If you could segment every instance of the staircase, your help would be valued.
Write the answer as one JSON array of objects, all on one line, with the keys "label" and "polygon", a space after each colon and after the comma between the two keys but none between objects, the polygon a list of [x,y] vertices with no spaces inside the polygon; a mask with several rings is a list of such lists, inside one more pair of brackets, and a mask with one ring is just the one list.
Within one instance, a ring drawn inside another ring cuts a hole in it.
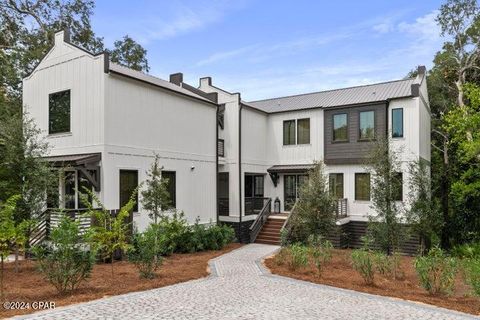
[{"label": "staircase", "polygon": [[255,240],[255,243],[267,244],[276,245],[280,245],[280,231],[287,217],[279,216],[281,217],[274,216],[270,216],[265,223],[260,231],[260,232]]}]

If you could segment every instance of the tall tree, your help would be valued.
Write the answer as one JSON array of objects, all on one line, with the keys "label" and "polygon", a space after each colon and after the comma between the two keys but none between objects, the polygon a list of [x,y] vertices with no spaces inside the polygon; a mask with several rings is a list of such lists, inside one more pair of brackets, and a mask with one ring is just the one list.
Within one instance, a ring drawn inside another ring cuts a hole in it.
[{"label": "tall tree", "polygon": [[143,71],[148,72],[149,68],[148,61],[146,57],[148,51],[126,34],[122,40],[114,41],[114,49],[110,51],[111,59],[112,62],[115,62],[132,69],[139,71]]}]

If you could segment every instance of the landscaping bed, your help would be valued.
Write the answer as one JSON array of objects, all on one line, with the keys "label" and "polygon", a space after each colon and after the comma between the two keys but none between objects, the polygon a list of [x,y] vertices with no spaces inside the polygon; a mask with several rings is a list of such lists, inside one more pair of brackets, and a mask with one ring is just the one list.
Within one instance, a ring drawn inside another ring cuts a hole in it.
[{"label": "landscaping bed", "polygon": [[272,273],[300,280],[374,294],[379,295],[392,297],[420,302],[476,315],[480,315],[480,299],[472,296],[470,287],[464,284],[460,273],[457,275],[454,292],[448,296],[433,296],[428,294],[419,284],[418,277],[413,266],[413,257],[401,257],[401,270],[405,273],[401,280],[394,280],[390,277],[384,276],[380,274],[375,274],[374,285],[366,285],[360,275],[352,268],[351,261],[351,250],[341,250],[335,249],[332,253],[332,259],[325,266],[321,276],[319,278],[316,268],[312,264],[292,270],[287,263],[281,263],[272,256],[264,261],[265,266],[270,269]]},{"label": "landscaping bed", "polygon": [[[37,270],[34,261],[20,261],[20,273],[14,273],[14,263],[5,263],[5,282],[6,294],[5,301],[20,301],[24,302],[45,301],[54,301],[56,307],[68,305],[126,293],[157,288],[209,276],[208,261],[214,258],[240,247],[239,243],[233,243],[220,250],[212,251],[206,251],[188,254],[174,254],[165,258],[161,268],[157,271],[155,279],[141,279],[135,265],[126,261],[114,262],[114,279],[112,285],[111,265],[107,263],[96,264],[93,269],[91,277],[81,284],[79,288],[71,294],[62,295],[58,293],[54,287],[47,282]],[[7,310],[0,308],[0,318],[35,312],[37,310]]]}]

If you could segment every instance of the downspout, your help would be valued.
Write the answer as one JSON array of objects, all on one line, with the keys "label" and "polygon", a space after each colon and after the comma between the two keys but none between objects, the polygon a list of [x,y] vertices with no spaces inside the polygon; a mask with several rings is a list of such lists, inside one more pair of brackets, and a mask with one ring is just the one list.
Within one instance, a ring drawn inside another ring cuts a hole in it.
[{"label": "downspout", "polygon": [[219,111],[219,106],[217,103],[216,112],[215,124],[216,132],[215,150],[216,158],[216,179],[215,183],[216,187],[216,201],[215,205],[216,213],[216,223],[218,226],[219,220],[219,205],[218,207],[219,199],[219,186],[218,182],[219,178],[219,162],[218,145],[219,131],[218,127]]},{"label": "downspout", "polygon": [[242,134],[242,118],[241,113],[243,106],[241,103],[240,94],[239,96],[239,115],[238,113],[239,118],[238,125],[239,123],[238,134],[239,134],[238,139],[238,154],[239,186],[239,238],[240,236],[239,242],[242,243],[241,235],[242,219],[242,179],[241,158],[241,146],[242,138],[241,140]]}]

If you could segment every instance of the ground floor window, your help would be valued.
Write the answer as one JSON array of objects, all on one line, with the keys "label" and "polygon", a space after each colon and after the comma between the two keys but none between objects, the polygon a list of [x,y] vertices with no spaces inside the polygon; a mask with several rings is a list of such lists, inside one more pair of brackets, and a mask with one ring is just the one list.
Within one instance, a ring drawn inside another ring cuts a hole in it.
[{"label": "ground floor window", "polygon": [[401,172],[397,172],[395,175],[395,180],[394,178],[395,186],[395,200],[398,201],[403,201],[403,175]]},{"label": "ground floor window", "polygon": [[[120,170],[119,183],[119,208],[120,208],[127,204],[132,194],[138,186],[138,170]],[[138,190],[135,196],[135,205],[133,209],[134,212],[138,212]]]},{"label": "ground floor window", "polygon": [[172,208],[176,208],[176,172],[174,171],[162,171],[162,179],[168,179],[167,189],[169,193]]},{"label": "ground floor window", "polygon": [[364,201],[370,201],[370,174],[368,173],[355,173],[355,200]]},{"label": "ground floor window", "polygon": [[[88,204],[92,202],[92,197],[85,192],[85,188],[93,192],[93,186],[84,173],[81,170],[69,169],[67,170],[59,170],[59,178],[56,184],[49,189],[47,195],[47,207],[50,208],[79,209],[83,209],[88,208]],[[92,175],[94,175],[94,171],[86,170]],[[83,199],[86,198],[88,202],[87,204]]]},{"label": "ground floor window", "polygon": [[332,173],[330,174],[329,175],[329,190],[331,195],[336,199],[343,199],[344,197],[344,177],[343,173]]},{"label": "ground floor window", "polygon": [[303,175],[305,174],[299,175],[294,174],[290,175],[284,175],[284,211],[291,211],[295,203],[299,196],[299,191],[304,183],[308,180],[308,175]]}]

